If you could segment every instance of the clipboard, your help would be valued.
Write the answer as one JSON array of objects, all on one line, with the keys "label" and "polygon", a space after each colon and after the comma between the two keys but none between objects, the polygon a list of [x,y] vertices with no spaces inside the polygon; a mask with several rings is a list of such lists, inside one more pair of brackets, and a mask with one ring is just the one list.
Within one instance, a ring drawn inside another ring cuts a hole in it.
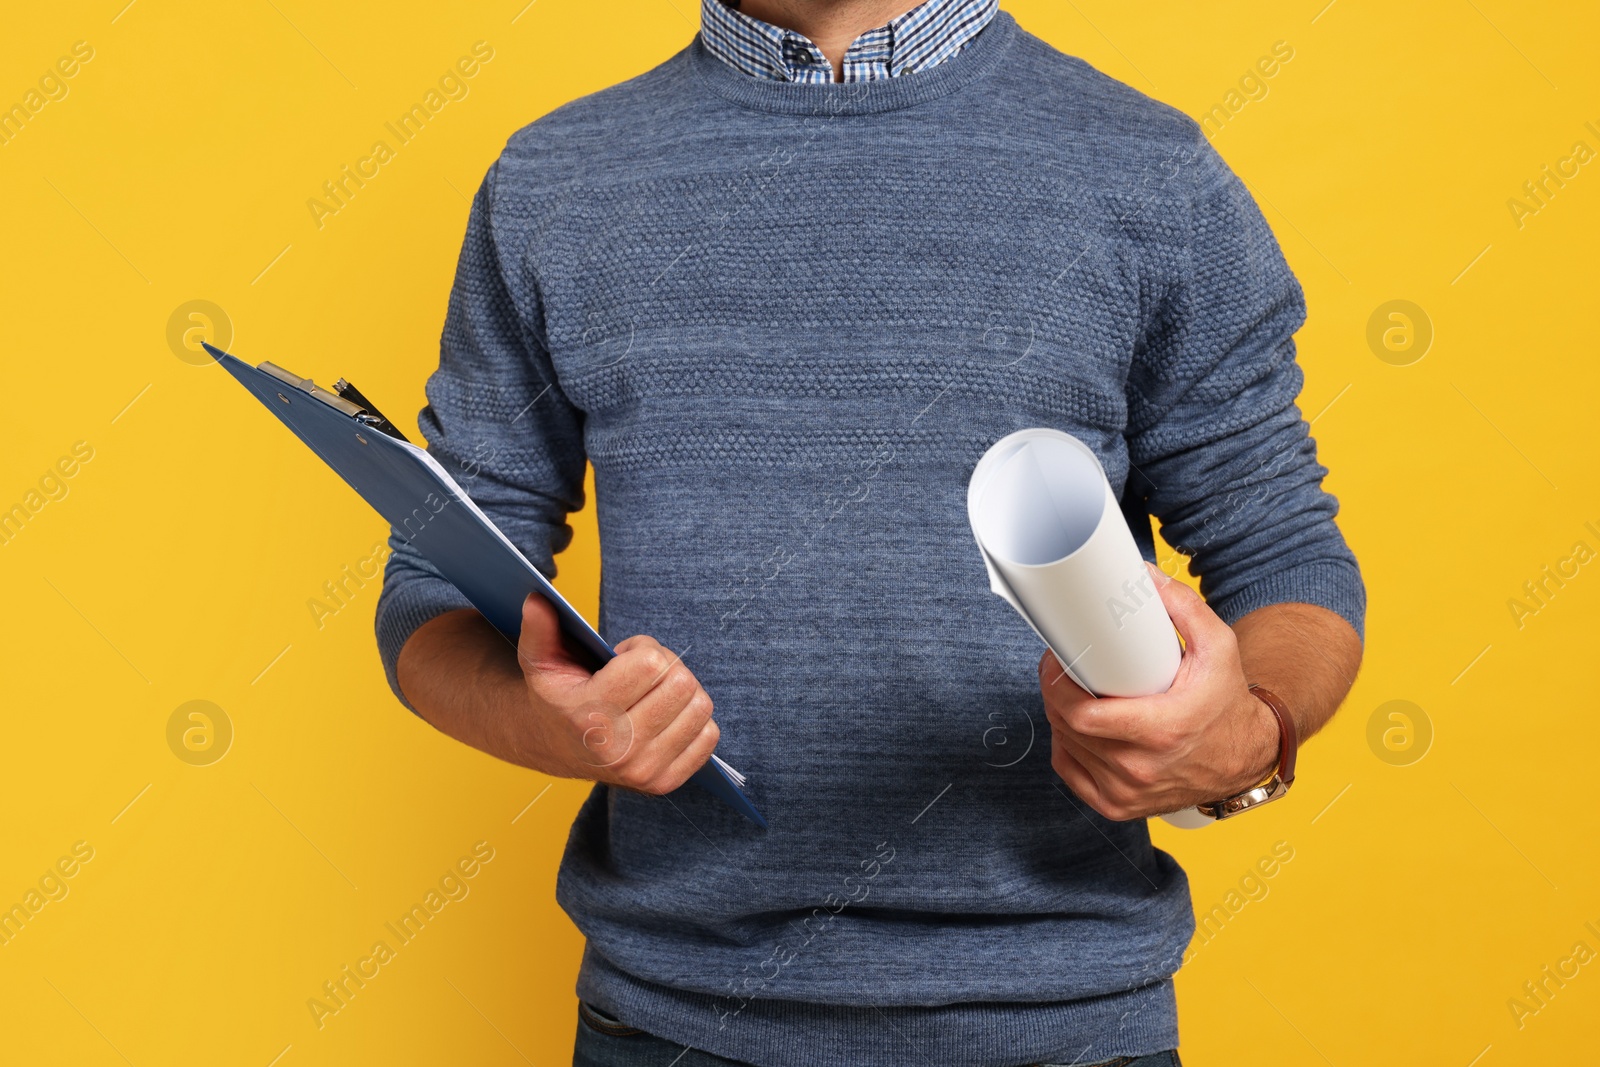
[{"label": "clipboard", "polygon": [[[408,440],[365,396],[341,378],[332,392],[266,361],[254,367],[209,344],[203,345],[212,357],[348,484],[473,603],[486,619],[514,644],[520,632],[523,601],[536,591],[555,607],[562,630],[588,654],[595,670],[617,654],[471,499],[434,457]],[[767,822],[742,791],[746,777],[714,754],[689,780],[764,829]]]}]

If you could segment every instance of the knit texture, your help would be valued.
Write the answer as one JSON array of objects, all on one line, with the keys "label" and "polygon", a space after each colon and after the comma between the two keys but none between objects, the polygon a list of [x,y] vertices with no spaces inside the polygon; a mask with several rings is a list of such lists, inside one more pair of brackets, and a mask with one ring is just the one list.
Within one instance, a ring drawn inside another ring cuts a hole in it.
[{"label": "knit texture", "polygon": [[[755,1065],[1088,1062],[1177,1046],[1171,980],[1194,926],[1185,875],[1139,822],[1108,822],[1072,795],[1053,772],[1036,671],[1042,648],[1021,617],[992,593],[964,511],[968,476],[985,449],[1012,430],[1047,425],[1078,435],[1098,454],[1148,555],[1151,514],[1193,561],[1211,606],[1228,620],[1275,601],[1325,605],[1361,629],[1365,593],[1296,401],[1301,384],[1292,336],[1304,318],[1303,296],[1254,202],[1189,119],[1057,52],[1001,14],[955,57],[930,70],[854,85],[795,85],[750,79],[693,45],[649,73],[555,111],[513,136],[475,198],[421,427],[433,454],[548,575],[593,462],[603,562],[599,628],[610,641],[646,632],[681,654],[715,701],[723,757],[750,776],[749,794],[772,823],[765,833],[693,787],[661,799],[596,786],[576,820],[560,870],[557,898],[589,941],[578,992],[632,1027]],[[376,621],[390,683],[400,647],[422,621],[467,602],[397,537]]]}]

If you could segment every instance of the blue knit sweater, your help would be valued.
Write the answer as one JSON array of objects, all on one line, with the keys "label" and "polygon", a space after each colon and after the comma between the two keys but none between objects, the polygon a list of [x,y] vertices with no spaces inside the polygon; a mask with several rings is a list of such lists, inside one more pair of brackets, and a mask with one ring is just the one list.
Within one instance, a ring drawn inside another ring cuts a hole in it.
[{"label": "blue knit sweater", "polygon": [[[593,463],[603,563],[600,629],[611,640],[646,632],[681,653],[714,699],[725,759],[750,775],[750,794],[772,823],[765,833],[696,789],[660,799],[597,786],[578,816],[561,866],[557,898],[589,940],[578,993],[625,1022],[684,1044],[760,1065],[1087,1062],[1177,1045],[1172,976],[1193,928],[1186,876],[1138,822],[1110,823],[1069,793],[1054,773],[1036,673],[1040,642],[989,586],[963,507],[969,472],[990,443],[1020,427],[1059,426],[1096,449],[1147,553],[1153,514],[1169,541],[1191,555],[1211,606],[1227,621],[1275,601],[1322,604],[1361,628],[1365,593],[1300,412],[1293,335],[1305,316],[1302,293],[1251,198],[1190,120],[1045,45],[1002,14],[957,57],[929,71],[855,85],[793,85],[751,80],[692,45],[647,74],[559,109],[514,135],[475,199],[421,427],[433,452],[538,566],[552,573]],[[376,622],[389,679],[402,644],[425,619],[467,603],[397,537]]]}]

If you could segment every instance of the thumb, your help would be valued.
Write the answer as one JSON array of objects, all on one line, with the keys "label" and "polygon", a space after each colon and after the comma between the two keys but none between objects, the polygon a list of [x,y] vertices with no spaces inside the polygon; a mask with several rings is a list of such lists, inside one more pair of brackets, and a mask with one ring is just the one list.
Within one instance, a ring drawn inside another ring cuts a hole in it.
[{"label": "thumb", "polygon": [[565,647],[556,608],[544,597],[536,592],[528,594],[523,604],[521,629],[518,641],[518,660],[525,674],[537,671],[564,670],[579,666]]},{"label": "thumb", "polygon": [[1156,566],[1147,562],[1146,566],[1164,607],[1184,642],[1186,655],[1204,656],[1214,636],[1213,626],[1220,622],[1200,595],[1184,583],[1169,577]]}]

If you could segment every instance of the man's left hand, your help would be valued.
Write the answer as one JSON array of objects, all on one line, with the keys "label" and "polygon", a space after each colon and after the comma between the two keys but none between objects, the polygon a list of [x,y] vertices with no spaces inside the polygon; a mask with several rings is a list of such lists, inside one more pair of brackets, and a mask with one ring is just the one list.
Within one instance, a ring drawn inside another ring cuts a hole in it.
[{"label": "man's left hand", "polygon": [[1038,668],[1046,714],[1052,727],[1052,766],[1069,788],[1099,813],[1112,820],[1126,820],[1170,812],[1232,796],[1262,781],[1279,759],[1279,725],[1271,710],[1248,690],[1235,633],[1193,590],[1147,564],[1165,608],[1186,645],[1177,676],[1167,692],[1147,697],[1092,697],[1066,676],[1054,653],[1046,649]]}]

